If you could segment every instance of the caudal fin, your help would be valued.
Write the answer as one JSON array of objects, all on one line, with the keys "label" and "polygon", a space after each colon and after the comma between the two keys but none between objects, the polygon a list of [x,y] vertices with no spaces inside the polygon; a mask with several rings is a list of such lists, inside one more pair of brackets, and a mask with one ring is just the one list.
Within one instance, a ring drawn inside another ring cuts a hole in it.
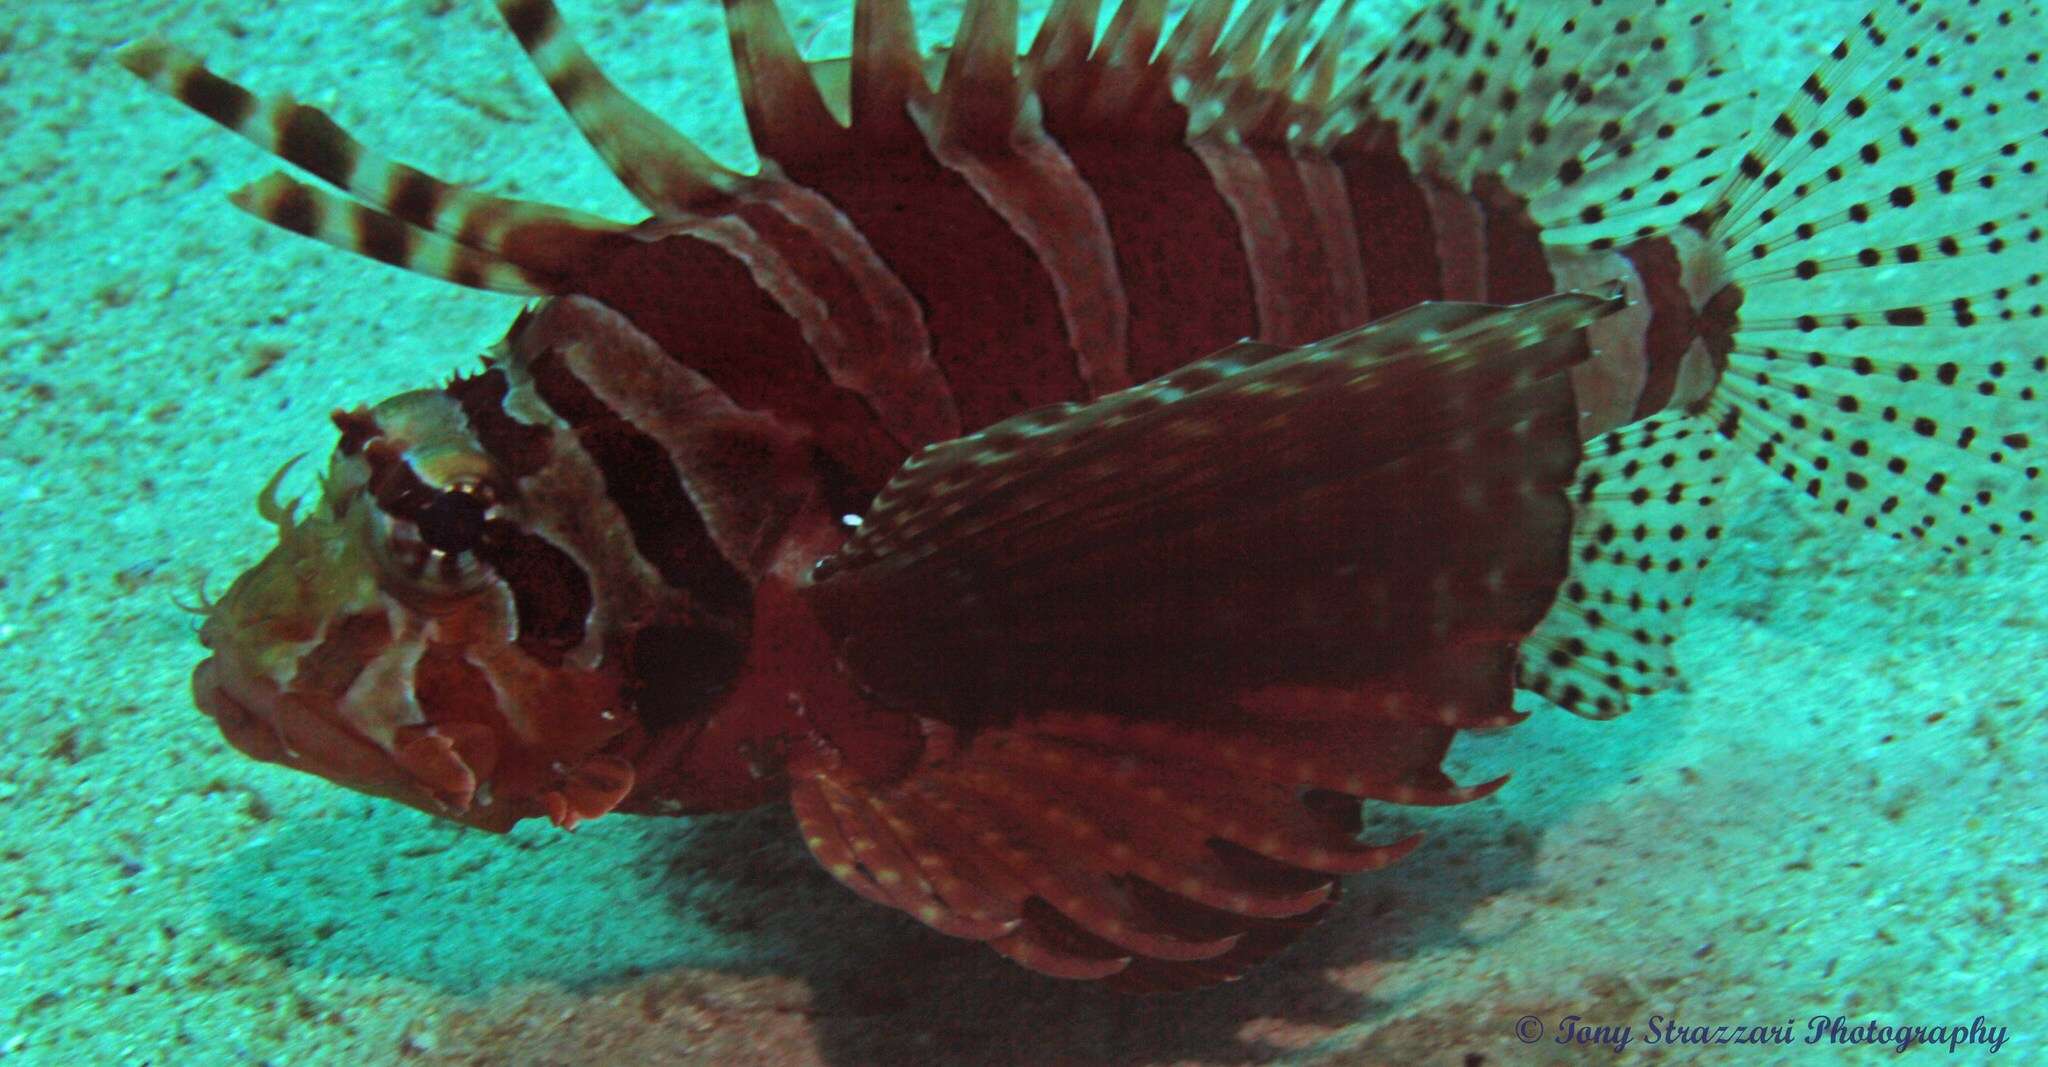
[{"label": "caudal fin", "polygon": [[2048,112],[2041,99],[2048,77],[2041,50],[2048,34],[2037,11],[2017,2],[1956,9],[1900,2],[1869,14],[1740,158],[1726,183],[1698,216],[1725,256],[1727,281],[1743,293],[1727,374],[1704,412],[1721,432],[1835,514],[1900,539],[1982,551],[2010,539],[2037,541],[2042,453],[2033,438],[2048,377],[2048,250],[2043,227],[2048,224]]},{"label": "caudal fin", "polygon": [[[1557,604],[1524,649],[1523,684],[1581,714],[1608,717],[1675,678],[1670,649],[1682,611],[1721,534],[1720,513],[1729,482],[1762,464],[1840,518],[1901,540],[1958,552],[2039,539],[2043,456],[2036,431],[2048,382],[2047,179],[2041,171],[2048,148],[2042,17],[2029,4],[1925,5],[1898,0],[1867,14],[1751,136],[1702,157],[1679,140],[1646,162],[1659,179],[1637,186],[1636,200],[1690,212],[1680,226],[1706,243],[1700,293],[1717,293],[1708,312],[1728,315],[1727,353],[1718,384],[1703,399],[1589,441],[1575,493],[1574,562]],[[1600,238],[1610,244],[1660,232],[1648,224]],[[1719,179],[1700,185],[1701,160]]]}]

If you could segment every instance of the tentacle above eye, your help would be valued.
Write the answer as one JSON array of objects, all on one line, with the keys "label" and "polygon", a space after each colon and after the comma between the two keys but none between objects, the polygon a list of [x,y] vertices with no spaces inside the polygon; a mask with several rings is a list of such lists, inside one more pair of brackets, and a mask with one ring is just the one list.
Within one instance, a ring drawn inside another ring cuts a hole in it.
[{"label": "tentacle above eye", "polygon": [[280,534],[288,532],[294,524],[297,509],[303,498],[296,496],[286,503],[280,504],[276,495],[281,483],[293,467],[305,458],[306,453],[300,452],[284,461],[260,490],[256,500],[258,515],[279,528]]}]

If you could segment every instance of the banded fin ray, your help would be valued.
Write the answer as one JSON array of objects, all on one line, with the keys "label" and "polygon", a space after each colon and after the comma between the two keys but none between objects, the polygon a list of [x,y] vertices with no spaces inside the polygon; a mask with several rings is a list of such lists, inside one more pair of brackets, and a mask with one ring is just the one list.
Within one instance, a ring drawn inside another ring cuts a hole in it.
[{"label": "banded fin ray", "polygon": [[594,241],[623,232],[619,224],[569,209],[475,192],[372,152],[320,111],[283,94],[262,96],[207,69],[199,56],[153,36],[122,46],[115,59],[152,86],[281,159],[309,172],[346,194],[340,197],[280,174],[270,175],[231,195],[234,203],[268,222],[399,267],[467,286],[530,295],[553,294]]},{"label": "banded fin ray", "polygon": [[497,0],[497,10],[549,88],[593,148],[637,200],[659,215],[671,215],[716,202],[735,193],[743,176],[717,162],[699,146],[620,90],[597,66],[565,24],[552,0]]},{"label": "banded fin ray", "polygon": [[[1384,867],[1416,847],[1416,836],[1384,843],[1360,841],[1357,801],[1315,786],[1327,765],[1316,760],[1279,760],[1239,734],[1146,726],[1103,714],[1053,713],[957,741],[947,727],[933,726],[936,754],[909,776],[890,782],[862,781],[829,764],[792,771],[792,802],[808,846],[835,877],[869,899],[905,911],[940,932],[977,939],[1029,968],[1062,978],[1102,978],[1127,991],[1179,990],[1233,979],[1287,945],[1327,914],[1342,890],[1337,876]],[[1379,718],[1324,739],[1374,751],[1374,767],[1345,772],[1345,781],[1374,792],[1411,794],[1435,803],[1459,803],[1489,795],[1502,780],[1467,789],[1449,788],[1435,769],[1450,732]],[[1182,753],[1210,749],[1198,760]]]}]

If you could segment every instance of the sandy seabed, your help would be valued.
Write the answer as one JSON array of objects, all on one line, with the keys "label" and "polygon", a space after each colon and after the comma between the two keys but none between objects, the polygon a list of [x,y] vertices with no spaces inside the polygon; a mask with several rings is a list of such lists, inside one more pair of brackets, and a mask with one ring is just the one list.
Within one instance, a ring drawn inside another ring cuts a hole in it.
[{"label": "sandy seabed", "polygon": [[[0,26],[0,716],[0,1062],[11,1064],[1400,1064],[1890,1062],[1888,1045],[1806,1044],[1812,1020],[2007,1027],[2007,1062],[2046,1058],[2048,710],[2042,552],[2005,550],[1963,566],[1843,533],[1774,488],[1751,491],[1678,651],[1690,684],[1613,723],[1582,722],[1547,706],[1517,729],[1460,742],[1454,768],[1466,781],[1514,770],[1510,787],[1481,805],[1380,815],[1376,831],[1423,828],[1431,840],[1398,867],[1361,879],[1318,935],[1237,985],[1180,997],[1131,1000],[1038,978],[846,894],[813,865],[781,813],[689,821],[604,819],[570,836],[530,824],[503,838],[463,830],[238,756],[189,703],[195,620],[174,606],[206,574],[218,587],[268,543],[250,500],[284,456],[331,447],[327,411],[442,380],[502,334],[518,303],[401,274],[259,225],[222,199],[275,164],[130,79],[107,55],[123,39],[163,31],[256,87],[293,89],[393,155],[493,190],[636,218],[481,1],[16,0]],[[747,159],[716,3],[568,0],[565,13],[614,76],[726,159]],[[1815,2],[1788,16],[1742,8],[1752,76],[1792,87],[1855,8]],[[1657,1019],[1689,1026],[1786,1025],[1792,1042],[1737,1049],[1650,1042]],[[1633,1032],[1619,1053],[1555,1043],[1569,1017]],[[800,37],[846,33],[838,3],[788,3]],[[933,7],[926,39],[949,34],[953,9]],[[1983,1045],[1914,1057],[1984,1062]]]}]

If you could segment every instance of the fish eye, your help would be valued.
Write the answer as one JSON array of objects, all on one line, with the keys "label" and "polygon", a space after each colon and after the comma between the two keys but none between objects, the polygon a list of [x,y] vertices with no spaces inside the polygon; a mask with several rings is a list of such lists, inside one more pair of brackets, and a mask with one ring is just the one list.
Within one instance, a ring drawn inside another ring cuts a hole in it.
[{"label": "fish eye", "polygon": [[392,580],[428,596],[458,595],[476,587],[490,571],[477,554],[490,540],[498,498],[486,482],[464,479],[440,490],[414,479],[413,484],[373,502],[369,512],[371,546]]},{"label": "fish eye", "polygon": [[429,548],[450,555],[465,553],[475,548],[483,537],[489,504],[473,487],[463,486],[439,493],[420,510],[415,519],[420,538]]}]

